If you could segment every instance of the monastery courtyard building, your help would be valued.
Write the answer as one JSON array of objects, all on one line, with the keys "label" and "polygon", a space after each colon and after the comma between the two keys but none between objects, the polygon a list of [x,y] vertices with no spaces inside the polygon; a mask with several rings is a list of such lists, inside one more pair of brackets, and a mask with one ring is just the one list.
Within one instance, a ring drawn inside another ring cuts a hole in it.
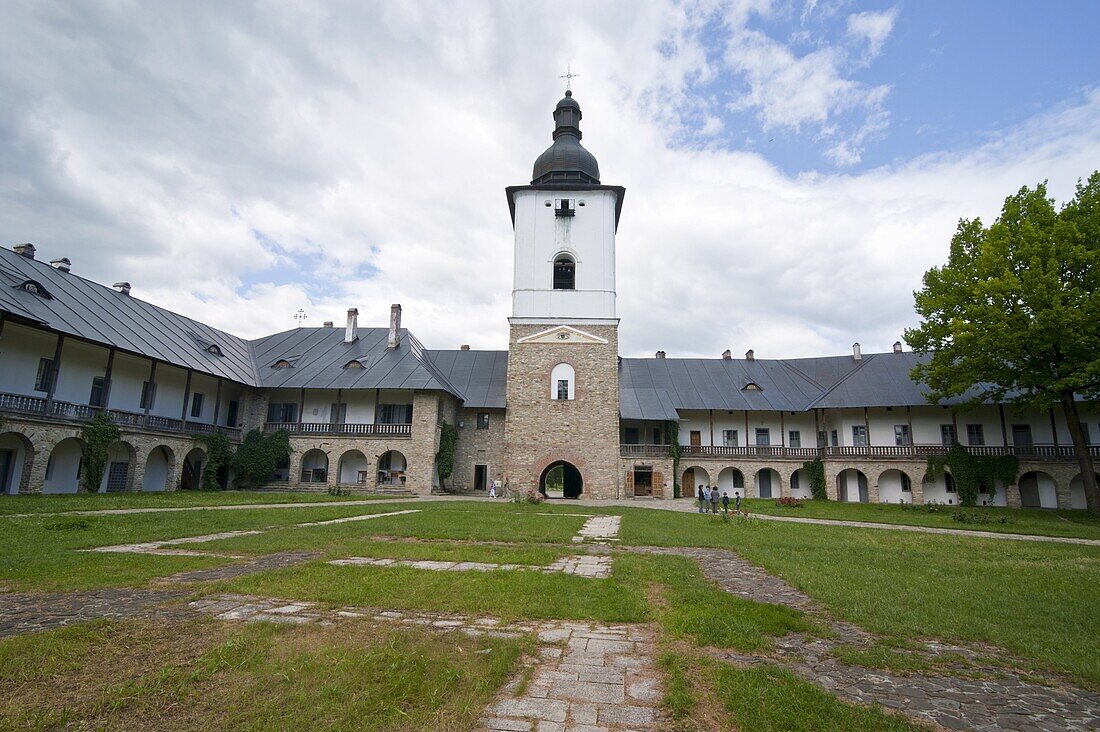
[{"label": "monastery courtyard building", "polygon": [[[810,497],[805,461],[823,460],[829,499],[852,502],[958,502],[950,471],[926,483],[927,460],[959,442],[977,455],[1015,455],[1020,463],[1018,482],[979,496],[980,504],[1085,509],[1085,498],[1065,418],[1061,411],[1025,412],[996,402],[964,410],[961,401],[930,405],[908,374],[921,357],[896,343],[892,352],[821,357],[796,359],[734,358],[729,351],[714,359],[624,358],[619,356],[616,296],[616,230],[624,209],[625,188],[603,183],[596,158],[581,145],[581,108],[568,90],[554,110],[553,144],[536,159],[530,183],[505,189],[515,236],[512,310],[507,351],[432,350],[401,325],[401,305],[392,305],[388,327],[360,327],[358,310],[349,309],[345,323],[290,330],[249,341],[135,298],[125,282],[108,287],[80,278],[66,258],[41,261],[30,243],[0,251],[0,493],[76,493],[83,467],[82,427],[100,412],[119,427],[122,438],[110,446],[102,491],[161,491],[199,487],[207,453],[194,438],[220,430],[235,444],[250,430],[288,431],[293,454],[269,480],[269,487],[307,490],[346,489],[424,495],[441,490],[484,493],[493,480],[512,491],[538,489],[552,497],[667,499],[703,483],[751,497]],[[442,484],[436,469],[443,424],[457,427],[454,474]],[[1100,441],[1100,413],[1083,412],[1086,435]],[[671,440],[681,445],[679,463],[672,458]],[[381,323],[385,312],[366,316]]]}]

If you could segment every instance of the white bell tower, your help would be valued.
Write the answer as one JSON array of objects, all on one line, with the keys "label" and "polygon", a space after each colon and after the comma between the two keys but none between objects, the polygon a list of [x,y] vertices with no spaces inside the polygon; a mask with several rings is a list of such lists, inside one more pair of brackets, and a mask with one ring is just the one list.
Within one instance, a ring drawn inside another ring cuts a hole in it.
[{"label": "white bell tower", "polygon": [[574,324],[607,325],[617,323],[615,235],[625,190],[621,187],[600,185],[598,163],[580,143],[581,108],[568,91],[555,110],[554,144],[535,161],[531,185],[507,188],[515,235],[513,302],[511,324]]}]

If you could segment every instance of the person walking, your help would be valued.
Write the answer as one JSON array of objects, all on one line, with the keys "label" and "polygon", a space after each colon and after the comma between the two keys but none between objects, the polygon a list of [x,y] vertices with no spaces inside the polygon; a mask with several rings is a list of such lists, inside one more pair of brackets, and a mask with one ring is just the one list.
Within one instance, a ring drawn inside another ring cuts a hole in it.
[{"label": "person walking", "polygon": [[496,480],[494,479],[490,481],[490,486],[488,494],[488,498],[497,498],[496,485]]},{"label": "person walking", "polygon": [[719,497],[719,489],[716,485],[711,488],[710,498],[711,506],[711,512],[715,515],[717,515],[718,509]]},{"label": "person walking", "polygon": [[699,484],[697,491],[698,509],[698,513],[702,514],[705,510],[705,498],[703,485]]},{"label": "person walking", "polygon": [[722,493],[721,501],[724,515],[728,517],[729,509],[730,499],[727,491]]},{"label": "person walking", "polygon": [[735,513],[740,513],[741,497],[739,492],[735,492],[735,500],[734,498],[735,506]]}]

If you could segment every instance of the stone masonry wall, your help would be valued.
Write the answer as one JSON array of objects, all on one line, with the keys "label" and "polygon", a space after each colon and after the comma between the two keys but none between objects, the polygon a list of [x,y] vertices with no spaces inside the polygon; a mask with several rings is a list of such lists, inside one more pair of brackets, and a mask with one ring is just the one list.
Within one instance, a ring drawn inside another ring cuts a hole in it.
[{"label": "stone masonry wall", "polygon": [[[503,481],[506,410],[474,409],[460,409],[456,419],[465,426],[460,429],[456,449],[454,472],[451,481],[453,487],[467,490],[474,488],[474,465],[479,464],[488,465],[487,480]],[[480,411],[490,414],[488,429],[477,429],[477,415]]]},{"label": "stone masonry wall", "polygon": [[[543,470],[555,461],[564,460],[574,465],[581,472],[584,498],[614,498],[622,494],[622,479],[619,452],[619,419],[617,326],[584,326],[577,329],[609,341],[605,344],[561,343],[519,343],[520,339],[548,329],[546,325],[513,325],[510,330],[504,480],[510,490],[537,489]],[[575,400],[560,401],[551,398],[551,370],[559,363],[569,363],[575,369]]]}]

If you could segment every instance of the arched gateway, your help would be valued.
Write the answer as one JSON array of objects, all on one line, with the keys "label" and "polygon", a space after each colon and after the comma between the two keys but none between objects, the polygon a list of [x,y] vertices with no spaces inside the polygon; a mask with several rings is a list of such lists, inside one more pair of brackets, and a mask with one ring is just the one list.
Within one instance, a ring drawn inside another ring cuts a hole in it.
[{"label": "arched gateway", "polygon": [[583,481],[580,471],[571,463],[564,461],[558,461],[550,464],[541,474],[539,485],[539,491],[548,498],[578,498],[583,491]]}]

